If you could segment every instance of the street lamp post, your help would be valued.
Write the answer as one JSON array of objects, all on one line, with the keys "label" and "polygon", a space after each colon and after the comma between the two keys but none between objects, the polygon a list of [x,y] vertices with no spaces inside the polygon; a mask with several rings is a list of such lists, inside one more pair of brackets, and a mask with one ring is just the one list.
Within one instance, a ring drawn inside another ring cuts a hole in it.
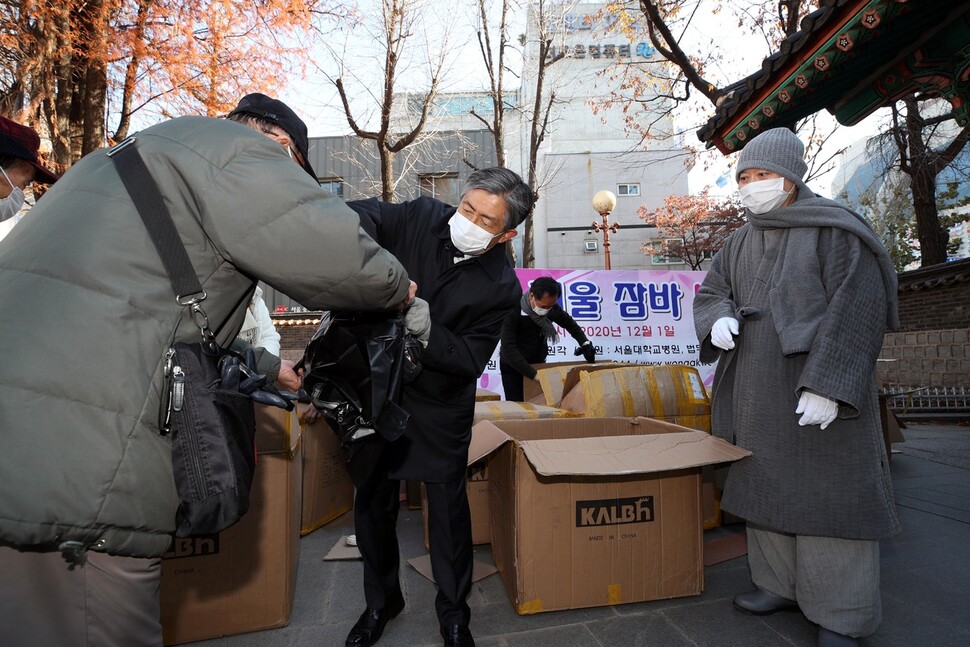
[{"label": "street lamp post", "polygon": [[616,204],[616,197],[612,192],[604,190],[598,192],[593,196],[592,203],[593,208],[599,213],[602,219],[602,223],[599,223],[594,220],[592,227],[594,231],[603,233],[603,241],[605,261],[605,270],[611,270],[610,247],[610,233],[616,233],[620,226],[617,222],[609,223],[609,217]]}]

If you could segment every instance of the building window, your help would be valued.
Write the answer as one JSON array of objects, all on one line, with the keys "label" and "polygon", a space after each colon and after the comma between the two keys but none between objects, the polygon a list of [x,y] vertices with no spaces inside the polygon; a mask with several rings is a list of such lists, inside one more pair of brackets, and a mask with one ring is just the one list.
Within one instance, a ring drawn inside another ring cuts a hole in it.
[{"label": "building window", "polygon": [[341,178],[325,178],[319,180],[319,185],[325,190],[330,192],[335,196],[339,198],[344,198],[344,184]]},{"label": "building window", "polygon": [[640,187],[639,183],[617,184],[617,196],[640,196]]},{"label": "building window", "polygon": [[451,205],[456,205],[458,201],[458,178],[457,174],[431,174],[419,176],[420,195],[434,198]]},{"label": "building window", "polygon": [[671,249],[681,242],[677,239],[658,239],[652,242],[651,247],[653,251],[651,258],[651,263],[655,265],[664,265],[679,264],[683,263],[683,259],[671,253]]}]

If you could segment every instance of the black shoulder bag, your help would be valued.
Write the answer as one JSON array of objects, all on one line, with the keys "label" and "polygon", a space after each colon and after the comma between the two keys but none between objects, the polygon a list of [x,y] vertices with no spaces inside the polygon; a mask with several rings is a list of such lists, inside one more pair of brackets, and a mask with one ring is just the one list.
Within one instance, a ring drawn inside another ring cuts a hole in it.
[{"label": "black shoulder bag", "polygon": [[171,433],[173,474],[180,500],[176,518],[176,535],[182,537],[220,532],[237,522],[248,511],[250,490],[255,468],[255,428],[253,399],[292,410],[292,403],[280,397],[264,375],[256,373],[252,353],[247,357],[219,346],[209,326],[208,319],[201,305],[206,296],[159,190],[135,145],[135,137],[129,137],[108,152],[149,233],[172,283],[178,305],[188,308],[193,321],[201,330],[201,341],[192,343],[177,342],[166,352],[165,379],[159,416],[160,434]]}]

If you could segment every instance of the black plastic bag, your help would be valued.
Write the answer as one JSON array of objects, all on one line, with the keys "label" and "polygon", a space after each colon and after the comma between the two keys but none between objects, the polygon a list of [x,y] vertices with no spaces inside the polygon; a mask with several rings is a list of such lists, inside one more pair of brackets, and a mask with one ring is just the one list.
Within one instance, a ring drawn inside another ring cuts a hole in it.
[{"label": "black plastic bag", "polygon": [[301,363],[304,369],[303,387],[313,405],[321,412],[340,441],[347,460],[347,467],[355,484],[361,484],[370,473],[384,443],[398,439],[405,433],[410,414],[399,405],[401,387],[415,378],[420,371],[421,343],[408,332],[401,313],[334,313],[325,316],[306,349]]}]

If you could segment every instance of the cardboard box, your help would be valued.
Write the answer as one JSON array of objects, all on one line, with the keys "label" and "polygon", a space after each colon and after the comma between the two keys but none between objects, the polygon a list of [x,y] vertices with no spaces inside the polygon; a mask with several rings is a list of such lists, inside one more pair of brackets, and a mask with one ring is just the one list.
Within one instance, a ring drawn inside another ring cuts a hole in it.
[{"label": "cardboard box", "polygon": [[476,391],[476,402],[489,401],[499,401],[502,399],[499,393],[485,389],[479,388]]},{"label": "cardboard box", "polygon": [[565,396],[560,407],[590,417],[622,417],[643,416],[663,420],[695,429],[711,432],[710,400],[699,373],[695,368],[682,365],[665,365],[645,366],[639,365],[587,372],[580,372],[578,385]]},{"label": "cardboard box", "polygon": [[249,510],[237,524],[217,535],[175,540],[171,549],[163,560],[160,597],[164,644],[169,645],[283,626],[289,622],[298,567],[302,469],[300,426],[294,412],[256,405],[258,457]]},{"label": "cardboard box", "polygon": [[346,460],[338,438],[322,417],[310,425],[304,425],[302,431],[303,461],[301,535],[306,535],[350,510],[353,506],[354,496],[354,486],[346,467]]},{"label": "cardboard box", "polygon": [[529,421],[482,422],[474,427],[470,457],[488,454],[492,549],[494,558],[516,612],[523,614],[696,595],[703,591],[703,550],[700,507],[702,466],[738,460],[751,453],[705,433],[651,419],[588,418]]},{"label": "cardboard box", "polygon": [[[645,416],[666,421],[707,432],[711,431],[711,402],[698,371],[692,367],[680,365],[596,365],[573,368],[565,377],[562,407],[592,417],[631,416]],[[704,529],[721,526],[720,493],[714,482],[713,468],[706,468],[703,473],[702,516]]]},{"label": "cardboard box", "polygon": [[572,362],[542,363],[532,364],[537,372],[536,380],[523,379],[523,395],[524,401],[549,406],[558,406],[563,396],[562,385],[566,375],[571,368],[582,365],[587,365],[586,361],[576,361]]},{"label": "cardboard box", "polygon": [[562,417],[576,417],[580,414],[553,407],[536,404],[507,401],[476,402],[473,425],[484,420],[538,419]]},{"label": "cardboard box", "polygon": [[622,364],[616,363],[611,360],[600,360],[593,364],[583,361],[548,363],[540,363],[531,365],[537,370],[537,375],[535,380],[524,379],[523,387],[524,401],[549,406],[559,407],[563,398],[575,384],[575,379],[570,384],[569,377],[574,371],[583,370],[598,370],[604,368],[612,368],[618,366],[633,366],[633,364]]}]

